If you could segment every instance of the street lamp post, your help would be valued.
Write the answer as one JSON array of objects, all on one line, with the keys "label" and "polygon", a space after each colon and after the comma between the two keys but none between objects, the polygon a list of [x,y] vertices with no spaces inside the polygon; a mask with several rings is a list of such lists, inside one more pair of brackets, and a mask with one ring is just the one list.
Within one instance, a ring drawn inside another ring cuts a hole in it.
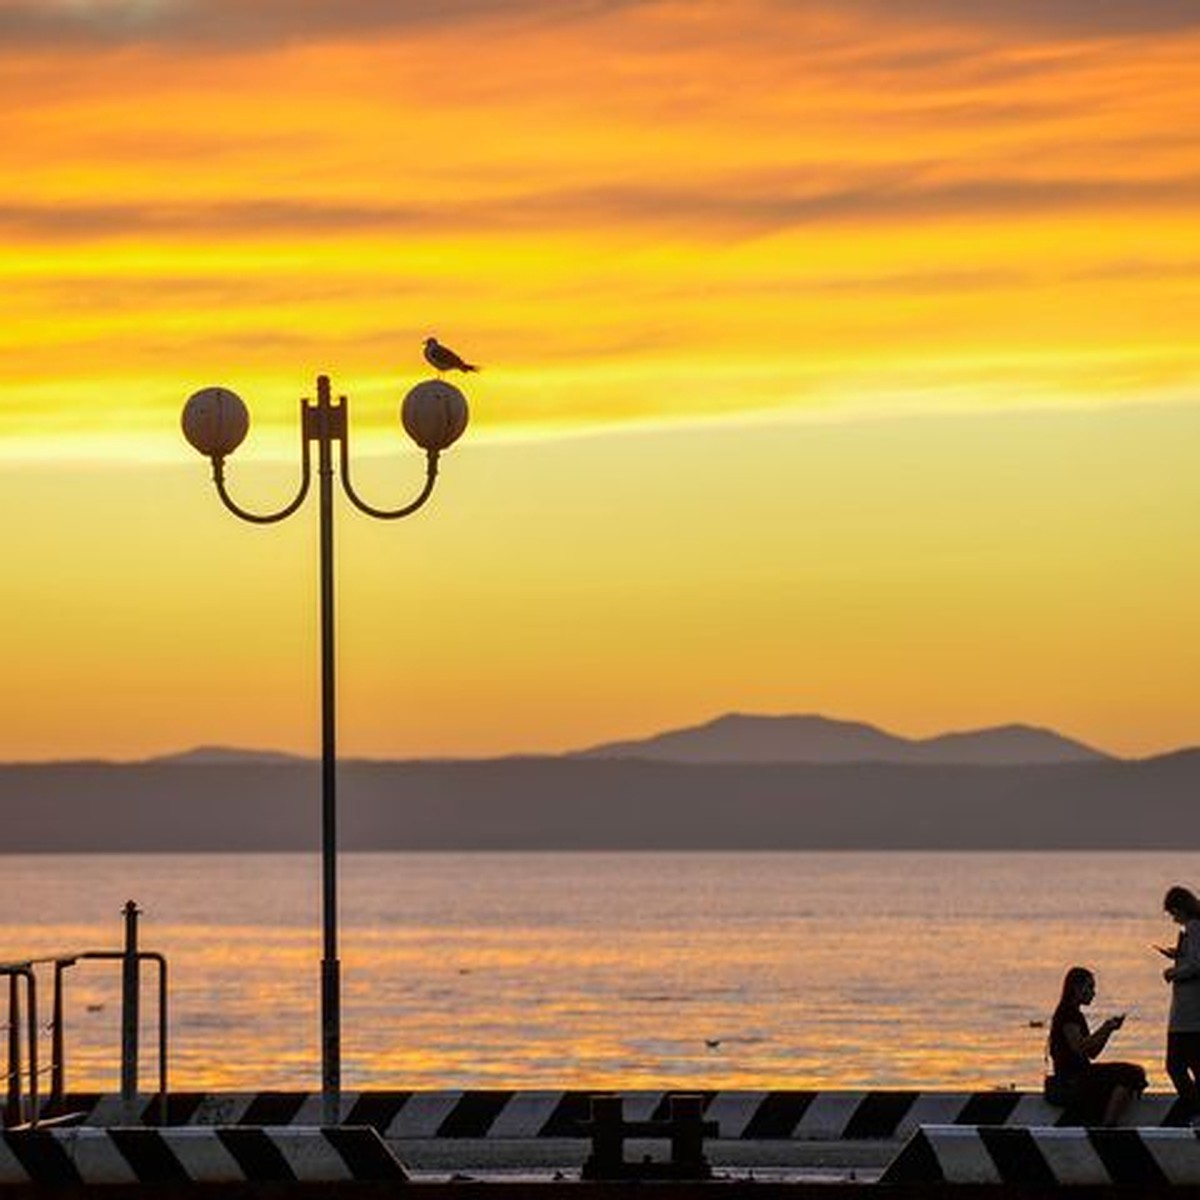
[{"label": "street lamp post", "polygon": [[327,375],[317,377],[317,401],[301,400],[301,479],[294,499],[275,513],[252,513],[235,502],[226,489],[223,460],[243,441],[249,427],[249,412],[241,399],[226,387],[207,387],[191,395],[184,408],[182,421],[185,438],[211,461],[214,485],[223,504],[239,518],[257,524],[271,524],[287,518],[303,504],[311,482],[311,443],[317,442],[318,454],[321,643],[322,815],[321,831],[323,955],[321,965],[321,1043],[323,1118],[326,1124],[337,1124],[340,1118],[340,969],[337,932],[337,841],[333,543],[333,444],[340,444],[340,478],[344,492],[354,507],[371,517],[392,521],[412,514],[428,500],[436,480],[439,454],[464,432],[469,417],[465,398],[458,389],[441,379],[423,381],[410,390],[401,406],[401,420],[410,437],[426,452],[426,474],[423,488],[411,502],[397,509],[378,509],[362,500],[351,483],[348,437],[348,402],[343,395],[334,404]]}]

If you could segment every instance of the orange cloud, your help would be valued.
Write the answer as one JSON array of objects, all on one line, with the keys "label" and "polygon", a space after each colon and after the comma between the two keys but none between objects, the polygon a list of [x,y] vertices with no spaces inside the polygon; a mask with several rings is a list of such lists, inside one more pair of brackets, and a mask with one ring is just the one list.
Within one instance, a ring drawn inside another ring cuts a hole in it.
[{"label": "orange cloud", "polygon": [[[298,360],[330,358],[372,390],[431,329],[456,336],[493,365],[496,422],[575,423],[832,404],[853,411],[869,378],[873,407],[969,404],[973,381],[988,376],[977,403],[1165,400],[1200,373],[1193,351],[1200,157],[1180,116],[1194,107],[1200,31],[1188,9],[1166,2],[1092,14],[1078,3],[884,6],[876,3],[596,3],[541,7],[480,0],[424,10],[389,4],[8,3],[0,7],[5,31],[0,98],[10,116],[0,228],[14,249],[2,269],[5,377],[61,416],[98,379],[149,420],[173,374],[192,380],[229,372],[255,387],[292,388]],[[1089,389],[1113,353],[1130,365],[1124,388]],[[767,376],[752,392],[729,381]]]}]

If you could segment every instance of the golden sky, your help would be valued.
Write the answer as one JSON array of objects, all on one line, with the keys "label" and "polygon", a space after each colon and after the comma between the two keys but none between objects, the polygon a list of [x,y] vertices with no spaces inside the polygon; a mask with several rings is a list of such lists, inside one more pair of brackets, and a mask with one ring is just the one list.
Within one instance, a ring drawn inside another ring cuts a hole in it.
[{"label": "golden sky", "polygon": [[228,465],[232,491],[250,505],[282,501],[293,484],[298,399],[322,370],[350,397],[362,486],[377,504],[399,503],[418,484],[420,458],[396,431],[397,400],[426,372],[418,347],[431,332],[486,367],[466,382],[473,421],[425,511],[397,525],[339,516],[340,738],[346,753],[392,755],[561,750],[741,711],[810,712],[872,721],[910,735],[1009,721],[1041,723],[1125,754],[1200,742],[1195,551],[1200,412],[1200,10],[1189,0],[799,0],[515,3],[510,0],[0,0],[0,239],[0,489],[8,559],[0,599],[7,686],[0,759],[138,755],[209,743],[316,750],[315,513],[263,530],[225,514],[177,425],[185,396],[209,382],[236,388],[253,412],[252,436]]}]

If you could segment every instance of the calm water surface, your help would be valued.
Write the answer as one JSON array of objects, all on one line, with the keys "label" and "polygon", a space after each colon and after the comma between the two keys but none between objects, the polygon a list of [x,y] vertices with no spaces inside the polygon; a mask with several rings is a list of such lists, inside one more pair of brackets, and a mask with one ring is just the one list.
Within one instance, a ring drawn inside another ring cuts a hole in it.
[{"label": "calm water surface", "polygon": [[[1098,971],[1097,1017],[1122,1008],[1132,1014],[1108,1053],[1144,1062],[1157,1089],[1169,1087],[1160,1063],[1168,991],[1149,943],[1174,937],[1159,904],[1169,883],[1200,885],[1198,854],[685,853],[677,854],[349,854],[342,857],[343,1087],[352,1088],[563,1087],[860,1088],[1033,1086],[1040,1082],[1044,1028],[1065,967],[1079,961]],[[318,1087],[319,863],[308,855],[0,856],[6,899],[0,922],[0,960],[120,945],[122,903],[132,896],[143,910],[142,946],[167,954],[171,975],[172,1087],[241,1089]],[[69,1086],[111,1090],[118,1086],[118,969],[83,963],[68,975]],[[151,991],[147,987],[146,1038],[153,1044]],[[145,1051],[146,1087],[152,1086],[152,1054]]]}]

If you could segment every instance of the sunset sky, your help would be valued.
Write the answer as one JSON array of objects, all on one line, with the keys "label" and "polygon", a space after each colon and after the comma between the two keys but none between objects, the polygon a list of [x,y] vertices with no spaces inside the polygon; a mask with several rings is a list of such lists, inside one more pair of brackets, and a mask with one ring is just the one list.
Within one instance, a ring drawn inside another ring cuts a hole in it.
[{"label": "sunset sky", "polygon": [[0,238],[0,499],[6,548],[0,606],[5,683],[0,758],[133,757],[213,743],[317,752],[316,511],[259,529],[226,514],[178,425],[183,400],[206,383],[233,387],[250,405],[252,434],[227,466],[231,492],[249,507],[282,504],[295,485],[299,402],[322,371],[350,398],[357,485],[376,505],[400,504],[420,485],[421,457],[398,430],[398,400],[428,372],[419,345],[431,333],[485,367],[464,382],[473,420],[421,514],[389,524],[339,508],[339,725],[344,753],[393,756],[557,751],[695,722],[726,712],[822,712],[914,735],[1013,721],[1043,724],[1125,755],[1200,743],[1200,551],[1200,7],[1191,0],[692,0],[670,3],[606,0],[0,0]]}]

